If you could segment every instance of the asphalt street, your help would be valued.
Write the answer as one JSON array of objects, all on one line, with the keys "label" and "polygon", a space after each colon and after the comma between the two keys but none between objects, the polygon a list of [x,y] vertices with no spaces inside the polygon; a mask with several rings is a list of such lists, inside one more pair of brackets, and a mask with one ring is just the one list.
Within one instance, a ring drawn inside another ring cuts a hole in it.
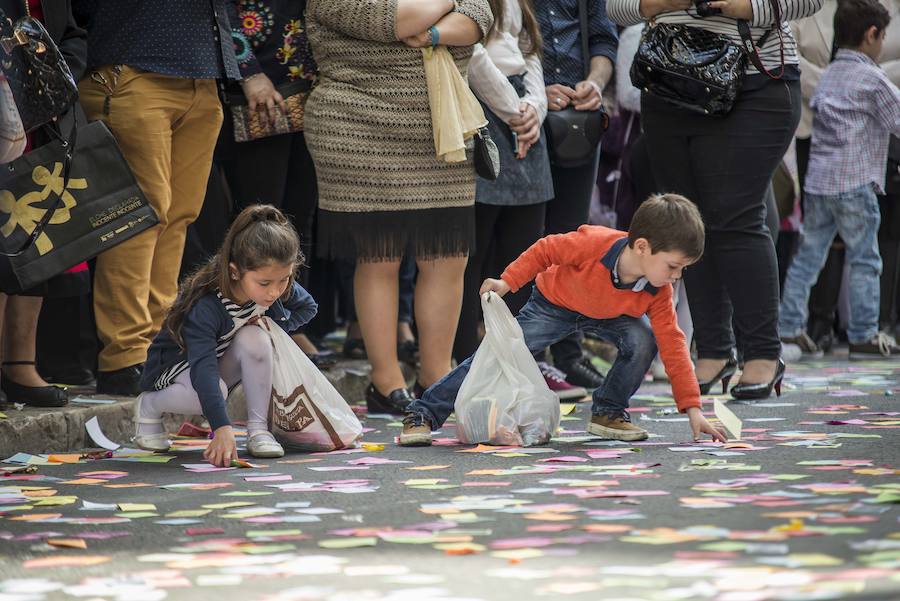
[{"label": "asphalt street", "polygon": [[45,599],[140,600],[233,599],[279,601],[540,599],[551,598],[671,601],[685,599],[736,601],[900,598],[900,479],[898,473],[898,362],[851,363],[833,358],[790,366],[784,396],[757,403],[727,403],[744,424],[741,444],[693,445],[685,419],[675,412],[665,383],[647,384],[633,401],[633,418],[654,435],[644,443],[612,443],[585,435],[590,402],[578,403],[563,420],[561,434],[541,449],[479,449],[456,442],[453,422],[435,435],[440,443],[428,448],[401,448],[392,443],[401,426],[395,420],[362,416],[365,448],[326,454],[291,454],[280,460],[257,460],[258,468],[195,474],[183,466],[202,463],[197,439],[185,439],[167,463],[107,459],[37,466],[33,473],[0,477],[0,601],[41,601]]}]

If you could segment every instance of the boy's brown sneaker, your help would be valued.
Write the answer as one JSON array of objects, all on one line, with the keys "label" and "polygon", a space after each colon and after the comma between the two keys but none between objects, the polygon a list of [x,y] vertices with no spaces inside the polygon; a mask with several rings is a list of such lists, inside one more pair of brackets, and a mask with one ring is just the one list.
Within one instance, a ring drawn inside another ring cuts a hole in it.
[{"label": "boy's brown sneaker", "polygon": [[421,414],[416,412],[411,412],[406,414],[403,420],[403,429],[399,437],[399,442],[400,446],[430,446],[432,443],[431,430],[432,430],[430,422]]},{"label": "boy's brown sneaker", "polygon": [[649,433],[641,428],[622,418],[612,418],[602,415],[593,415],[587,429],[589,433],[608,439],[626,441],[633,441],[644,440],[649,437]]},{"label": "boy's brown sneaker", "polygon": [[870,340],[866,342],[857,344],[849,343],[849,358],[852,360],[861,359],[886,358],[900,354],[900,348],[892,337],[882,332],[880,332]]}]

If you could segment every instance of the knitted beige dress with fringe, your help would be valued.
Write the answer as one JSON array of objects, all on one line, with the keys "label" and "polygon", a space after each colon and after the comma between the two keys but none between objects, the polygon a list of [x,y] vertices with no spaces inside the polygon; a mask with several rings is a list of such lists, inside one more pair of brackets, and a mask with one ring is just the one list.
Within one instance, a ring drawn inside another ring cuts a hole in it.
[{"label": "knitted beige dress with fringe", "polygon": [[[319,195],[318,242],[320,256],[368,259],[399,259],[408,247],[420,258],[466,255],[474,242],[475,173],[471,160],[451,165],[436,158],[422,52],[395,40],[396,0],[309,0],[307,4],[307,32],[319,70],[319,82],[306,104],[305,137],[316,168]],[[494,21],[487,0],[458,0],[456,10],[474,20],[485,35]],[[473,47],[455,47],[450,50],[464,78]]]}]

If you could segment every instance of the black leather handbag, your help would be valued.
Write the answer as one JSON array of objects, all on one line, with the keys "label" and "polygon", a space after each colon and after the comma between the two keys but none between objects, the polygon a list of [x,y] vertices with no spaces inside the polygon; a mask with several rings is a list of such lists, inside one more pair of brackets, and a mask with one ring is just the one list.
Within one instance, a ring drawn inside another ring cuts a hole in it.
[{"label": "black leather handbag", "polygon": [[[602,107],[596,111],[577,111],[573,107],[558,111],[548,111],[544,124],[549,155],[551,163],[560,167],[576,167],[584,165],[591,160],[609,124],[608,115]],[[586,0],[579,0],[578,7],[583,61],[585,65],[584,76],[586,80],[589,73],[589,52],[588,9]]]},{"label": "black leather handbag", "polygon": [[495,142],[493,140],[487,127],[482,127],[474,136],[473,157],[473,161],[476,173],[481,178],[491,181],[498,179],[501,168],[499,152]]},{"label": "black leather handbag", "polygon": [[696,27],[650,21],[643,34],[630,73],[633,85],[677,107],[708,115],[724,115],[730,112],[742,88],[748,60],[761,72],[774,79],[780,79],[784,72],[784,44],[781,31],[781,10],[778,0],[771,0],[775,18],[775,26],[781,39],[782,67],[778,75],[769,74],[759,59],[757,47],[762,47],[772,30],[766,31],[755,46],[750,33],[749,24],[744,20],[738,20],[738,28],[744,46],[733,43],[728,36],[708,31],[700,26]]},{"label": "black leather handbag", "polygon": [[65,113],[77,99],[77,87],[70,70],[59,49],[40,21],[30,16],[23,17],[14,23],[0,10],[0,65],[7,78],[26,132],[32,131]]}]

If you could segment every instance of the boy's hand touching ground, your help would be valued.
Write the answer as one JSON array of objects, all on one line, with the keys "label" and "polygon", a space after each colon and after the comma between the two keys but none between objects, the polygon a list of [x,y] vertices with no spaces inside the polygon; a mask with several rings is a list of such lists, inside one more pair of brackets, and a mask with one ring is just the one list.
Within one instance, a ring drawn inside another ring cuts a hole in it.
[{"label": "boy's hand touching ground", "polygon": [[702,414],[700,409],[696,407],[690,407],[687,411],[694,441],[699,443],[702,433],[708,434],[713,437],[713,441],[723,442],[727,442],[727,436],[724,431],[711,425]]},{"label": "boy's hand touching ground", "polygon": [[479,294],[483,295],[488,292],[495,292],[498,296],[502,297],[510,291],[510,287],[503,279],[495,279],[487,278],[482,285]]}]

